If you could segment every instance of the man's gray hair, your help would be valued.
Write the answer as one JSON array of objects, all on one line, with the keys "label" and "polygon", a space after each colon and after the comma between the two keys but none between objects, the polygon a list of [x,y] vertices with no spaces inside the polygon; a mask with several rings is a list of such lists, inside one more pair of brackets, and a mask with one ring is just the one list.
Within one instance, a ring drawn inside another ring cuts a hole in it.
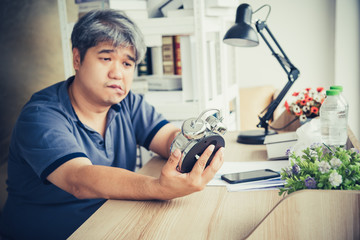
[{"label": "man's gray hair", "polygon": [[133,47],[136,64],[140,63],[145,56],[146,46],[144,42],[142,33],[135,23],[130,20],[122,11],[110,9],[104,10],[93,10],[81,17],[75,25],[71,36],[72,48],[77,48],[80,53],[80,60],[82,62],[88,49],[95,46],[99,43],[104,42],[111,42],[114,47]]}]

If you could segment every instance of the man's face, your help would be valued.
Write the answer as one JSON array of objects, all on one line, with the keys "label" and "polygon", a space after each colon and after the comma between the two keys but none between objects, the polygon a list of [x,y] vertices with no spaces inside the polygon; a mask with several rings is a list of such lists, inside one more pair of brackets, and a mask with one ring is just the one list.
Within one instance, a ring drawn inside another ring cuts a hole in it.
[{"label": "man's face", "polygon": [[79,93],[91,103],[97,106],[107,107],[120,102],[125,98],[129,91],[133,80],[135,67],[135,55],[132,47],[119,47],[115,48],[111,43],[104,42],[88,49],[81,64],[79,52],[76,48],[73,50],[74,62],[74,68],[76,72],[75,81],[77,81],[75,85],[78,87],[77,92]]}]

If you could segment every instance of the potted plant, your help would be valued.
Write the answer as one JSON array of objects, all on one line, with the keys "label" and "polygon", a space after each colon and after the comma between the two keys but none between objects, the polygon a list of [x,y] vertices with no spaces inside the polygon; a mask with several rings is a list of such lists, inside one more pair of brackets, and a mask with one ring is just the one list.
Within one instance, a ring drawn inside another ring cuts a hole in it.
[{"label": "potted plant", "polygon": [[360,190],[360,155],[358,150],[354,148],[347,150],[341,147],[331,148],[323,144],[313,144],[312,146],[307,148],[302,151],[303,155],[297,155],[292,151],[289,155],[290,166],[281,170],[281,178],[286,181],[285,187],[280,189],[279,195],[283,195],[290,194],[296,191],[304,189],[326,189],[349,190]]}]

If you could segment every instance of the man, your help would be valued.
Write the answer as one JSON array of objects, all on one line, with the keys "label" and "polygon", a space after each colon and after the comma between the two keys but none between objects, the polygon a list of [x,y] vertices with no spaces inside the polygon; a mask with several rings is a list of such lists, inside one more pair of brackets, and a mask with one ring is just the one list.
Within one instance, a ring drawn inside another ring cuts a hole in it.
[{"label": "man", "polygon": [[[140,30],[119,11],[108,10],[90,12],[80,19],[74,27],[72,35],[73,61],[75,76],[35,93],[23,109],[15,126],[10,146],[8,169],[8,197],[0,223],[2,236],[17,239],[64,239],[69,236],[108,199],[131,199],[135,200],[156,199],[165,200],[183,196],[203,189],[221,166],[223,161],[223,148],[216,153],[210,165],[205,168],[206,162],[214,149],[212,145],[206,149],[190,173],[182,174],[176,170],[181,154],[179,150],[169,153],[170,145],[179,130],[167,121],[139,96],[130,91],[136,65],[142,60],[146,50]],[[159,178],[155,178],[134,173],[137,144],[149,149],[168,159]]]}]

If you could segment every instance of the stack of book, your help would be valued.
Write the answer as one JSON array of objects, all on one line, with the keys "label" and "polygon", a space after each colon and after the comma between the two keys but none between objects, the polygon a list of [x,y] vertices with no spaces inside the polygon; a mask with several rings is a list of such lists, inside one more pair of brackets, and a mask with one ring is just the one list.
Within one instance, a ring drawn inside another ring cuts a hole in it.
[{"label": "stack of book", "polygon": [[148,17],[147,2],[146,0],[109,0],[109,7],[113,9],[118,9],[124,11],[129,18],[135,21],[138,19],[147,19]]},{"label": "stack of book", "polygon": [[106,9],[108,8],[121,10],[125,12],[127,16],[128,16],[135,21],[135,20],[140,19],[144,19],[148,18],[147,4],[147,0],[75,0],[75,3],[78,5],[79,9],[79,17],[83,16],[86,13],[92,10],[101,9]]},{"label": "stack of book", "polygon": [[[237,8],[240,3],[240,1],[234,0],[206,0],[205,3],[205,15],[210,17],[213,16],[234,16],[235,18]],[[193,1],[195,0],[182,0],[182,6],[177,8],[168,9],[166,10],[166,14],[163,14],[167,17],[179,17],[192,16],[194,15],[193,10]]]},{"label": "stack of book", "polygon": [[98,9],[105,9],[109,8],[109,4],[107,0],[75,0],[75,2],[78,7],[78,17],[80,18],[85,14],[90,11]]},{"label": "stack of book", "polygon": [[162,36],[162,47],[155,47],[147,48],[147,52],[145,57],[143,61],[138,65],[138,78],[147,79],[148,85],[149,90],[165,90],[169,91],[182,90],[182,77],[181,50],[180,41],[182,36]]}]

